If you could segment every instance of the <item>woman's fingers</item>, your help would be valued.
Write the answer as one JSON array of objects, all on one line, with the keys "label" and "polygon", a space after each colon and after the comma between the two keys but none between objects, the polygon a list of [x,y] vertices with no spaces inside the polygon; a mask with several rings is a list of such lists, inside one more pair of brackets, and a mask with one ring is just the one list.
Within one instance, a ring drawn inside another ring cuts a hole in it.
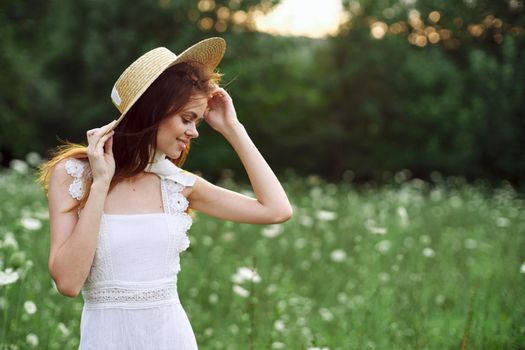
[{"label": "woman's fingers", "polygon": [[109,131],[114,129],[114,126],[117,122],[117,120],[115,120],[110,123],[106,125],[103,135],[105,135],[110,132]]},{"label": "woman's fingers", "polygon": [[109,138],[105,145],[105,152],[107,155],[111,155],[113,154],[112,150],[113,142],[113,137],[112,137],[114,132],[112,131],[111,137],[109,137]]},{"label": "woman's fingers", "polygon": [[86,151],[90,162],[93,176],[94,179],[99,178],[103,179],[105,181],[109,181],[112,177],[115,169],[112,148],[113,144],[112,142],[115,131],[113,130],[116,120],[115,120],[99,128],[92,129],[87,132],[88,145]]},{"label": "woman's fingers", "polygon": [[99,128],[92,129],[86,132],[88,143],[88,151],[94,154],[101,155],[103,152],[103,148],[104,144],[108,138],[114,134],[114,130],[111,130],[111,127],[117,122],[115,120]]},{"label": "woman's fingers", "polygon": [[101,151],[102,153],[103,149],[103,148],[107,140],[113,136],[114,132],[113,130],[111,131],[100,138],[97,143],[97,150]]},{"label": "woman's fingers", "polygon": [[99,138],[96,143],[93,146],[94,151],[93,152],[96,157],[102,156],[104,153],[104,146],[107,140],[111,137],[112,137],[114,132],[112,130],[111,132]]},{"label": "woman's fingers", "polygon": [[113,126],[116,122],[118,120],[115,120],[99,128],[95,128],[88,131],[87,132],[86,134],[88,138],[88,140],[93,137],[99,135],[99,137],[105,135],[107,135],[107,133]]}]

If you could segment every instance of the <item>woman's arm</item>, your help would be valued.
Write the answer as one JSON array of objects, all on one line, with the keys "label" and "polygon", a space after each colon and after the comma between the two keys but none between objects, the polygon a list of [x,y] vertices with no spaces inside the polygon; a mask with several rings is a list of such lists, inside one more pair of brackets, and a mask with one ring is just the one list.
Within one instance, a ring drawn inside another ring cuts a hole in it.
[{"label": "woman's arm", "polygon": [[[223,89],[218,89],[222,96],[220,101],[210,105],[212,109],[205,116],[206,121],[222,134],[232,146],[238,155],[246,170],[254,192],[257,198],[252,198],[239,193],[222,188],[198,177],[188,198],[191,208],[209,215],[226,220],[247,223],[266,224],[279,223],[288,220],[293,214],[292,207],[282,186],[274,173],[250,138],[244,127],[236,118],[231,98]],[[213,115],[214,108],[220,111]]]},{"label": "woman's arm", "polygon": [[102,127],[87,131],[88,145],[86,150],[93,179],[88,198],[82,212],[81,218],[77,219],[77,213],[65,211],[73,206],[75,200],[69,196],[68,189],[71,179],[64,166],[65,162],[59,162],[52,172],[49,185],[48,195],[51,237],[50,242],[50,253],[48,265],[49,273],[55,282],[60,293],[67,296],[74,297],[78,295],[89,273],[94,257],[98,241],[100,224],[106,198],[115,169],[115,163],[112,151],[112,136],[114,131],[104,134],[116,121],[114,121]]},{"label": "woman's arm", "polygon": [[89,273],[94,257],[98,240],[100,224],[105,200],[108,190],[108,186],[100,182],[93,182],[88,199],[79,219],[75,210],[66,213],[66,209],[72,207],[76,200],[69,195],[68,188],[72,180],[64,168],[62,161],[53,169],[49,184],[48,199],[50,218],[50,252],[48,264],[48,270],[61,294],[71,297],[77,297]]}]

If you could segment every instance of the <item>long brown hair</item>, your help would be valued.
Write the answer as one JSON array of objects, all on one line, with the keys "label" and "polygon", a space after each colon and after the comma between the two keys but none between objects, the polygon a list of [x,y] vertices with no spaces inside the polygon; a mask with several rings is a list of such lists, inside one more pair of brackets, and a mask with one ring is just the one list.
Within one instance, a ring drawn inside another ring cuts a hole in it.
[{"label": "long brown hair", "polygon": [[[205,66],[196,62],[183,62],[170,67],[160,75],[133,105],[116,128],[113,137],[113,152],[116,168],[108,190],[110,190],[120,181],[134,176],[142,172],[153,159],[154,153],[150,151],[156,148],[156,137],[160,122],[174,113],[178,113],[193,99],[210,93],[213,87],[219,83],[222,74],[211,70]],[[87,145],[65,141],[51,152],[51,158],[39,167],[37,181],[44,189],[47,194],[50,175],[53,168],[61,161],[67,158],[87,159]],[[84,174],[84,194],[78,203],[68,211],[83,207],[87,199],[93,179],[89,174]],[[189,143],[178,159],[167,158],[180,168],[185,161],[190,149]]]}]

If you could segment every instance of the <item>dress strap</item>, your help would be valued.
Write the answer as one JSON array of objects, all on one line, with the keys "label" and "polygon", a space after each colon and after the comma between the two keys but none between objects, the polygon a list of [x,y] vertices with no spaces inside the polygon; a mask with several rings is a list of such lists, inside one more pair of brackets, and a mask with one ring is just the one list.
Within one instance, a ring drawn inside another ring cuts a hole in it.
[{"label": "dress strap", "polygon": [[193,186],[195,179],[193,174],[180,172],[180,173],[172,175],[168,177],[161,177],[161,190],[164,212],[168,214],[176,214],[183,213],[187,210],[189,203],[185,196],[181,193],[186,187]]}]

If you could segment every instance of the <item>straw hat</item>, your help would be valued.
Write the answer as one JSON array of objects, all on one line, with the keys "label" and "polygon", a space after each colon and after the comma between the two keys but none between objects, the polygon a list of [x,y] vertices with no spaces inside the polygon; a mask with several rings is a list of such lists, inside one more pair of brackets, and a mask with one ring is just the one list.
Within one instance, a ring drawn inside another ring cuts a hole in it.
[{"label": "straw hat", "polygon": [[161,73],[174,64],[189,61],[195,61],[203,64],[214,70],[218,65],[224,55],[226,47],[226,41],[219,37],[213,37],[201,41],[185,50],[178,56],[165,47],[160,47],[153,49],[139,57],[122,73],[114,85],[111,94],[111,98],[113,103],[121,113],[117,121],[108,132],[116,127],[121,121],[132,106]]}]

